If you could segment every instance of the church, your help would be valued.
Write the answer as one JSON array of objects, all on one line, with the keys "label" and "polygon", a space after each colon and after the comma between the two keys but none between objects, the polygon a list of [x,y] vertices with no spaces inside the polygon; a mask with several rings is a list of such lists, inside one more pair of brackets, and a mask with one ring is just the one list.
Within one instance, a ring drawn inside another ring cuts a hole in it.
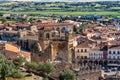
[{"label": "church", "polygon": [[18,45],[21,46],[21,49],[24,49],[32,52],[31,57],[32,61],[38,62],[45,61],[57,61],[57,60],[70,62],[74,61],[75,57],[75,52],[74,50],[77,45],[77,41],[80,36],[76,34],[73,33],[73,26],[59,26],[55,27],[40,27],[38,30],[37,34],[35,35],[28,35],[23,33],[25,33],[24,31],[20,33],[21,36],[18,41]]}]

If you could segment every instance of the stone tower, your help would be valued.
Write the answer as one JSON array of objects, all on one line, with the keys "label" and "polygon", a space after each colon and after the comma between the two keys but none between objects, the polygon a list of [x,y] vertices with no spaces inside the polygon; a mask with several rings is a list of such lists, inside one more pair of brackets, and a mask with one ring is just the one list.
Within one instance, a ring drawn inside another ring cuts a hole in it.
[{"label": "stone tower", "polygon": [[43,46],[43,50],[47,48],[47,47],[50,43],[51,39],[52,39],[51,30],[47,29],[49,30],[42,29],[38,31],[38,37],[39,43]]},{"label": "stone tower", "polygon": [[65,36],[66,44],[67,56],[68,54],[67,58],[69,63],[71,63],[72,59],[72,55],[71,51],[73,47],[72,34],[69,29],[70,28],[66,28],[65,31]]},{"label": "stone tower", "polygon": [[19,37],[21,38],[27,35],[27,31],[25,30],[19,30]]}]

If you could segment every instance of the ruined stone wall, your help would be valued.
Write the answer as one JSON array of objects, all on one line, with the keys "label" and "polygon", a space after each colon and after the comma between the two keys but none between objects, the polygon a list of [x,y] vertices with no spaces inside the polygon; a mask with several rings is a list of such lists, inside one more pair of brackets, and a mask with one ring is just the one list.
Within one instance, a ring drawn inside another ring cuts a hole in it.
[{"label": "ruined stone wall", "polygon": [[[31,58],[33,62],[34,61],[37,62],[49,60],[57,60],[62,59],[60,58],[65,59],[67,59],[67,55],[65,54],[67,54],[66,47],[66,43],[65,42],[61,42],[59,43],[58,41],[57,43],[53,43],[48,46],[44,51],[41,52],[43,53],[33,53]],[[58,58],[59,58],[60,59],[58,59]]]}]

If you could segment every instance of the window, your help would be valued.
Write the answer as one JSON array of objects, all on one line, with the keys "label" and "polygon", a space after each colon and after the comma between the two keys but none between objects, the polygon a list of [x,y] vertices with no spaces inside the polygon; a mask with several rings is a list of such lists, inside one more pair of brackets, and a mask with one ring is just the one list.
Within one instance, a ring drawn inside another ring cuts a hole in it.
[{"label": "window", "polygon": [[117,56],[117,59],[119,59],[119,56]]},{"label": "window", "polygon": [[87,49],[85,49],[85,52],[87,52]]},{"label": "window", "polygon": [[111,59],[111,56],[109,56],[109,59]]},{"label": "window", "polygon": [[46,33],[46,38],[49,39],[50,37],[49,33]]},{"label": "window", "polygon": [[79,49],[76,51],[79,52]]},{"label": "window", "polygon": [[115,59],[115,56],[113,56],[113,59]]},{"label": "window", "polygon": [[83,56],[81,56],[81,59],[83,59]]},{"label": "window", "polygon": [[39,58],[41,55],[42,54],[39,54]]},{"label": "window", "polygon": [[81,52],[83,52],[83,49],[81,49]]},{"label": "window", "polygon": [[64,26],[61,30],[62,34],[63,33],[65,32],[65,28]]},{"label": "window", "polygon": [[109,51],[109,54],[111,54],[111,51]]},{"label": "window", "polygon": [[115,51],[113,51],[113,54],[115,54]]},{"label": "window", "polygon": [[87,59],[87,56],[85,56],[84,59]]},{"label": "window", "polygon": [[119,51],[118,51],[117,52],[119,55],[120,53]]}]

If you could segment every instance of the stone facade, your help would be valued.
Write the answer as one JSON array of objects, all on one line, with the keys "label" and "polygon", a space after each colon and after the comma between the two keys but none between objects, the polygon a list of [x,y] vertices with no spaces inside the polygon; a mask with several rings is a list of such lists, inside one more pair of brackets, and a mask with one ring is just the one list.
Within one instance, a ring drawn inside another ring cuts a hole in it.
[{"label": "stone facade", "polygon": [[59,27],[55,29],[52,29],[48,27],[43,27],[38,30],[38,35],[34,36],[29,36],[27,35],[23,37],[23,36],[18,40],[18,44],[22,47],[21,48],[31,51],[32,51],[32,55],[31,59],[34,61],[38,62],[42,61],[46,61],[47,59],[47,61],[62,60],[70,62],[73,60],[75,54],[74,53],[74,47],[76,46],[75,42],[76,44],[76,37],[74,37],[73,32],[71,26],[70,28],[66,27],[60,28]]}]

